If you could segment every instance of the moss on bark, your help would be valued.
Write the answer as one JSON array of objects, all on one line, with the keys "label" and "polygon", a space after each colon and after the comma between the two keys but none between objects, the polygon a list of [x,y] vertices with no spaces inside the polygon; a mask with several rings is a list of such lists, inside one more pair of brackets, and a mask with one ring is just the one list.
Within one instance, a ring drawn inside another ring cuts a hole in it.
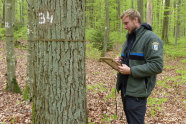
[{"label": "moss on bark", "polygon": [[24,91],[23,94],[23,99],[29,102],[32,100],[32,96],[30,96],[30,89],[27,83]]},{"label": "moss on bark", "polygon": [[21,88],[20,88],[16,79],[14,78],[11,83],[12,86],[9,86],[7,82],[6,85],[6,86],[5,90],[8,91],[16,93],[18,93],[22,94]]}]

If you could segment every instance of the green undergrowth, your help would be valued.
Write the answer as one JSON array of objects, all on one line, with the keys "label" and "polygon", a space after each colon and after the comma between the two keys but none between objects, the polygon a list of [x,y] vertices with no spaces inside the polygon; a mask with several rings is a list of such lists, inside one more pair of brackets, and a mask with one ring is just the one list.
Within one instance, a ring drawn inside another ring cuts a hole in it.
[{"label": "green undergrowth", "polygon": [[177,75],[171,76],[165,76],[163,81],[160,80],[156,83],[160,86],[162,86],[166,88],[172,87],[168,84],[171,82],[174,82],[172,86],[182,86],[186,81],[186,71],[184,66],[175,66],[167,65],[169,66],[165,66],[164,68],[174,70],[174,73]]},{"label": "green undergrowth", "polygon": [[24,100],[30,102],[32,98],[30,95],[30,89],[28,85],[27,83],[24,91],[23,94],[23,96],[22,96]]},{"label": "green undergrowth", "polygon": [[4,28],[0,28],[0,39],[5,40],[5,35],[6,29]]},{"label": "green undergrowth", "polygon": [[[87,85],[87,90],[91,91],[89,92],[97,93],[101,92],[104,93],[109,90],[102,82],[101,82],[97,84]],[[112,88],[106,96],[104,100],[110,99],[114,100],[115,97],[116,99],[116,93],[115,95],[116,91],[116,88]]]},{"label": "green undergrowth", "polygon": [[10,124],[14,124],[15,122],[15,117],[13,116],[9,118],[8,121],[12,123]]},{"label": "green undergrowth", "polygon": [[175,44],[174,39],[170,39],[170,42],[168,44],[164,44],[164,54],[167,56],[174,57],[172,58],[182,57],[186,57],[186,51],[185,53],[186,49],[186,44],[185,39],[186,41],[186,37],[184,37],[180,39],[179,38],[178,43],[176,47]]},{"label": "green undergrowth", "polygon": [[[109,89],[101,82],[97,84],[87,85],[87,90],[96,94],[97,93],[101,93],[99,92],[106,94],[106,98],[105,96],[103,99],[104,102],[109,99],[111,99],[113,102],[116,97],[116,93],[115,95],[116,89],[117,88],[112,88],[110,92],[109,90],[109,93],[106,93]],[[104,114],[101,120],[102,123],[109,123],[114,120],[117,120],[117,115],[113,114],[110,115]],[[89,124],[95,124],[92,122],[90,122],[90,118],[87,120],[89,120]]]},{"label": "green undergrowth", "polygon": [[[115,115],[110,115],[104,114],[102,119],[101,120],[102,123],[107,123],[107,124],[112,122],[110,121],[117,120],[117,115],[113,114]],[[94,124],[94,122],[90,122],[90,118],[88,118],[89,124]]]},{"label": "green undergrowth", "polygon": [[17,44],[15,44],[15,48],[17,48],[23,50],[28,50],[28,46],[24,45],[21,43]]},{"label": "green undergrowth", "polygon": [[26,40],[27,38],[27,26],[26,25],[24,26],[18,25],[18,26],[14,28],[14,38],[16,41],[21,39],[22,40]]},{"label": "green undergrowth", "polygon": [[87,89],[91,91],[92,92],[93,91],[95,93],[102,92],[106,92],[107,90],[107,89],[103,83],[101,81],[100,83],[89,85],[87,85]]},{"label": "green undergrowth", "polygon": [[186,64],[186,58],[185,58],[180,61],[180,62],[184,64]]},{"label": "green undergrowth", "polygon": [[148,100],[148,105],[152,107],[150,107],[151,111],[151,116],[154,116],[156,113],[156,111],[161,111],[162,109],[161,105],[169,100],[166,98],[155,98],[149,97]]},{"label": "green undergrowth", "polygon": [[86,57],[92,59],[96,59],[100,58],[101,54],[101,53],[98,49],[94,48],[92,43],[87,43],[86,46]]},{"label": "green undergrowth", "polygon": [[104,114],[102,120],[101,118],[101,122],[105,123],[109,123],[113,120],[117,120],[117,115],[113,115],[107,116],[109,115]]},{"label": "green undergrowth", "polygon": [[[15,41],[22,39],[20,40],[26,40],[27,38],[27,26],[26,25],[22,26],[21,24],[16,24],[14,27],[14,37]],[[5,40],[6,39],[5,32],[6,34],[6,29],[4,28],[0,28],[0,39]]]},{"label": "green undergrowth", "polygon": [[[159,90],[154,90],[153,94],[148,98],[148,103],[150,110],[151,116],[155,116],[158,111],[162,111],[162,105],[167,103],[168,102],[168,98],[171,94],[167,92],[166,88],[167,89],[173,88],[177,88],[184,85],[183,84],[186,82],[186,71],[185,67],[186,59],[185,60],[186,54],[186,44],[185,40],[186,38],[181,38],[183,39],[179,39],[178,42],[177,46],[176,47],[173,41],[175,40],[170,40],[169,44],[164,44],[164,61],[165,61],[169,64],[166,65],[165,63],[164,67],[165,71],[164,73],[172,73],[170,77],[170,75],[166,76],[164,76],[162,80],[157,81],[157,89],[162,89],[161,91]],[[158,94],[160,94],[164,97],[162,98],[158,98],[154,97]],[[172,65],[175,63],[168,63],[171,59],[172,60],[176,61],[176,65]],[[160,93],[161,92],[163,93]]]},{"label": "green undergrowth", "polygon": [[164,65],[164,69],[176,69],[177,67],[178,66],[170,65]]}]

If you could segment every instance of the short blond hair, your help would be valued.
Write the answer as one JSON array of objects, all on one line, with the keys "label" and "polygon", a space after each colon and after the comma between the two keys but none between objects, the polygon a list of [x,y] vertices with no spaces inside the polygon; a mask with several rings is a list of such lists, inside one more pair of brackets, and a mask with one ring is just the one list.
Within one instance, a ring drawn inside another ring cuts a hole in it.
[{"label": "short blond hair", "polygon": [[140,24],[141,24],[141,17],[140,13],[136,10],[132,9],[127,9],[129,10],[124,11],[122,15],[121,14],[120,18],[123,19],[123,17],[128,17],[132,20],[134,20],[135,17],[137,17]]}]

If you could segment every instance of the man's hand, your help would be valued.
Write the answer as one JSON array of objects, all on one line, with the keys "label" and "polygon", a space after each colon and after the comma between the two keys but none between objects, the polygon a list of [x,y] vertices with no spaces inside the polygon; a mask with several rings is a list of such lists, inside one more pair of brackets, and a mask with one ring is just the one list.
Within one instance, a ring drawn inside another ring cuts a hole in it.
[{"label": "man's hand", "polygon": [[126,75],[130,75],[131,74],[130,67],[129,68],[126,64],[122,64],[122,66],[118,66],[119,70],[120,73]]}]

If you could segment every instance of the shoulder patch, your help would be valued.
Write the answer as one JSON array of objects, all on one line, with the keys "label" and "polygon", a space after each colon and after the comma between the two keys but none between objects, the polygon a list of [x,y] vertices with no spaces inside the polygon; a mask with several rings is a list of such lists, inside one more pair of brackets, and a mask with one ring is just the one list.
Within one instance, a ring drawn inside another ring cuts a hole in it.
[{"label": "shoulder patch", "polygon": [[159,43],[156,41],[155,40],[152,44],[152,49],[156,51],[157,51],[159,47]]}]

